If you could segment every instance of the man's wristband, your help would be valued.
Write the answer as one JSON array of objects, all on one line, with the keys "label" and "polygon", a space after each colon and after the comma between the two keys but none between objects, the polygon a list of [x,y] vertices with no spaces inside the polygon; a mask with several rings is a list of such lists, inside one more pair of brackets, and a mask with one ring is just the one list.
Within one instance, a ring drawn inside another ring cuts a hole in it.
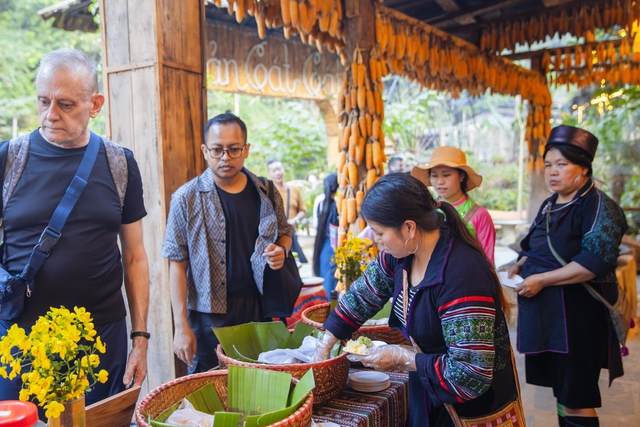
[{"label": "man's wristband", "polygon": [[284,252],[286,258],[288,256],[288,252],[285,246],[281,244],[276,244],[276,246],[278,246],[282,248]]},{"label": "man's wristband", "polygon": [[150,333],[145,331],[132,331],[130,335],[130,339],[132,339],[136,337],[143,337],[147,339],[151,338],[150,337]]}]

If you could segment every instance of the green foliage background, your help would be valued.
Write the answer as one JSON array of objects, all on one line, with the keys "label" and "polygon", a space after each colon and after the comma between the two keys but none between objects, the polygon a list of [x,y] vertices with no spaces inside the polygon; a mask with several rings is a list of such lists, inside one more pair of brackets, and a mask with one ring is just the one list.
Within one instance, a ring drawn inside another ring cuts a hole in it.
[{"label": "green foliage background", "polygon": [[[101,64],[101,46],[99,33],[91,34],[79,32],[70,32],[51,27],[51,22],[46,22],[36,13],[41,9],[59,2],[55,0],[0,0],[0,140],[9,139],[12,135],[12,119],[17,116],[19,133],[27,132],[39,126],[35,106],[35,80],[38,64],[42,54],[48,51],[64,47],[81,49],[91,57],[97,64]],[[91,121],[92,129],[102,134],[104,130],[104,117],[102,112],[98,120]]]}]

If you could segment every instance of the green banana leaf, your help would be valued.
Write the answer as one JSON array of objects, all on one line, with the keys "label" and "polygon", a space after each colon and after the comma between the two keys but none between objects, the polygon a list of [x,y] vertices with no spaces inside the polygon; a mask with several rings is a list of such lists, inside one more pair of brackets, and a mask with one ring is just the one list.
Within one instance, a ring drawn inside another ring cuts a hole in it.
[{"label": "green banana leaf", "polygon": [[295,327],[293,332],[290,335],[289,341],[287,343],[285,348],[296,349],[302,346],[305,337],[309,336],[314,334],[317,329],[309,325],[305,324],[301,322],[298,322]]},{"label": "green banana leaf", "polygon": [[289,332],[283,322],[265,322],[263,323],[255,322],[239,325],[212,329],[221,344],[226,355],[232,358],[243,361],[253,363],[259,363],[257,360],[260,354],[266,351],[288,348],[293,349],[300,347],[305,337],[311,335],[315,332],[315,328],[300,322],[296,326],[292,333]]},{"label": "green banana leaf", "polygon": [[186,398],[194,407],[198,411],[210,414],[220,411],[225,411],[224,407],[213,384],[208,384],[188,395]]},{"label": "green banana leaf", "polygon": [[379,312],[375,314],[372,318],[372,319],[376,319],[376,320],[384,318],[388,318],[390,317],[391,309],[391,305],[389,301],[388,301]]},{"label": "green banana leaf", "polygon": [[[149,424],[153,427],[175,427],[175,424],[168,424],[166,423],[153,420],[149,420]],[[233,427],[237,427],[237,423],[236,425]]]},{"label": "green banana leaf", "polygon": [[263,427],[277,422],[287,417],[292,414],[301,407],[308,395],[312,391],[315,386],[314,378],[312,368],[299,380],[294,389],[290,394],[288,403],[288,407],[281,410],[268,413],[261,415],[256,422],[259,427]]},{"label": "green banana leaf", "polygon": [[165,424],[163,424],[168,418],[179,406],[181,402],[181,400],[171,406],[158,416],[153,421],[160,423],[159,426],[160,426],[164,427]]},{"label": "green banana leaf", "polygon": [[214,422],[213,427],[238,427],[240,420],[242,414],[234,412],[216,412],[214,415]]},{"label": "green banana leaf", "polygon": [[284,322],[267,322],[261,323],[255,322],[239,325],[212,329],[221,344],[226,355],[233,358],[237,358],[239,354],[246,358],[256,360],[261,352],[285,347],[290,338],[290,334]]},{"label": "green banana leaf", "polygon": [[[234,344],[233,348],[236,357],[233,357],[234,359],[250,363],[261,363],[256,359],[252,359],[243,355],[236,347]],[[225,354],[227,354],[226,352],[225,350]]]},{"label": "green banana leaf", "polygon": [[[193,405],[195,410],[209,414],[214,414],[219,411],[226,411],[215,388],[212,384],[207,384],[186,396],[186,399]],[[170,407],[152,421],[154,426],[157,427],[173,426],[173,424],[166,424],[165,422],[171,414],[177,410],[182,400],[181,400]]]},{"label": "green banana leaf", "polygon": [[247,418],[253,415],[260,415],[269,412],[280,410],[287,406],[292,377],[291,375],[283,372],[249,368],[231,365],[227,368],[229,373],[228,382],[228,410],[234,412],[241,412]]}]

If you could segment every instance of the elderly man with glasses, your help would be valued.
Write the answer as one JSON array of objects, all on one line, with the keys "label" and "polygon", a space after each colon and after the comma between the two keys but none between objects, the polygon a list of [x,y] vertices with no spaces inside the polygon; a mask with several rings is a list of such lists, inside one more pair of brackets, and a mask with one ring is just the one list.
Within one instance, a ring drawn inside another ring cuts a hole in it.
[{"label": "elderly man with glasses", "polygon": [[270,295],[263,293],[265,278],[282,267],[291,245],[291,228],[285,215],[282,199],[277,191],[269,192],[269,182],[262,180],[242,166],[249,153],[246,124],[237,117],[229,113],[216,116],[207,123],[205,129],[205,142],[200,147],[208,167],[204,173],[180,187],[172,196],[161,256],[169,260],[170,289],[175,329],[174,353],[189,366],[189,373],[203,372],[216,366],[218,362],[215,350],[218,342],[211,328],[236,325],[256,321],[269,321],[264,315],[265,301]]}]

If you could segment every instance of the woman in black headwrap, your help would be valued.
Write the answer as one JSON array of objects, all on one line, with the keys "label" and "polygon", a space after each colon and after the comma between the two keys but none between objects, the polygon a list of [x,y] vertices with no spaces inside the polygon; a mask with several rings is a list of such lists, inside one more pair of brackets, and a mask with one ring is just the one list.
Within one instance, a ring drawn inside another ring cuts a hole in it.
[{"label": "woman in black headwrap", "polygon": [[602,406],[598,383],[601,368],[609,368],[610,380],[623,374],[618,341],[610,323],[607,309],[604,304],[591,295],[581,283],[586,281],[611,303],[615,302],[618,290],[615,273],[619,245],[628,225],[619,206],[593,185],[591,167],[598,144],[597,138],[589,132],[570,126],[559,126],[552,130],[546,145],[544,156],[546,182],[554,194],[543,203],[527,235],[521,243],[522,249],[518,262],[509,270],[509,275],[520,274],[526,279],[516,289],[518,296],[518,350],[526,355],[526,379],[528,383],[552,388],[558,404],[559,426],[600,426],[595,408]]},{"label": "woman in black headwrap", "polygon": [[337,174],[333,173],[327,176],[324,181],[324,193],[325,197],[321,205],[317,227],[317,233],[314,248],[313,263],[314,275],[324,278],[323,286],[329,297],[337,284],[337,280],[334,276],[336,269],[336,264],[331,260],[334,256],[334,250],[337,246],[338,230],[339,219],[335,199],[335,194],[338,188]]}]

